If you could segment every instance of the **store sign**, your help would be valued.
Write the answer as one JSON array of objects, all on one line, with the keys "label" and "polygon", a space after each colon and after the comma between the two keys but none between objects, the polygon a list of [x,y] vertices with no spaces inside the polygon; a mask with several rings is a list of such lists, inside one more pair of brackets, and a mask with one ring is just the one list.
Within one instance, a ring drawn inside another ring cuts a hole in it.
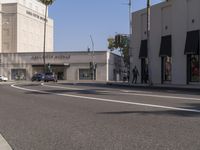
[{"label": "store sign", "polygon": [[45,18],[41,16],[40,16],[37,14],[27,10],[26,13],[27,14],[41,20],[45,21]]},{"label": "store sign", "polygon": [[[70,55],[46,55],[45,57],[46,59],[55,60],[66,60],[70,59]],[[36,61],[44,58],[42,57],[44,56],[32,56],[31,59],[32,60]]]}]

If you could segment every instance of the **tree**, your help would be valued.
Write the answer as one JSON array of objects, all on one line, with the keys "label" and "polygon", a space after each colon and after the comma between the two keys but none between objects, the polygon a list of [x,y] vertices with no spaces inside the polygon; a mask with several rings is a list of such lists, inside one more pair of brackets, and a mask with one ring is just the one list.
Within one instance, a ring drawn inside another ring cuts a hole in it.
[{"label": "tree", "polygon": [[123,58],[123,59],[125,66],[125,68],[126,66],[128,70],[129,68],[130,63],[129,54],[129,36],[125,35],[117,34],[119,35],[115,35],[115,38],[112,37],[108,38],[108,49],[112,50],[110,51],[119,50],[120,53]]},{"label": "tree", "polygon": [[44,31],[44,36],[43,51],[43,60],[44,70],[44,74],[46,71],[46,58],[45,60],[46,54],[46,33],[47,19],[47,10],[49,5],[52,5],[55,0],[38,0],[45,5],[45,16]]}]

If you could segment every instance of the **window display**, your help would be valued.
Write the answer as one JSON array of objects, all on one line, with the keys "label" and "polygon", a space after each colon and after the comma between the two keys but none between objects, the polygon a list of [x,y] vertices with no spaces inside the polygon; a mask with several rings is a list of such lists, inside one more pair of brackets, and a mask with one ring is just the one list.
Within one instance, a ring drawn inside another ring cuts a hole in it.
[{"label": "window display", "polygon": [[[79,80],[92,80],[93,78],[93,74],[91,69],[79,69]],[[94,71],[95,75],[94,73],[94,77],[95,79],[93,80],[96,80],[96,71]]]},{"label": "window display", "polygon": [[163,71],[162,72],[163,78],[162,76],[164,82],[165,81],[171,81],[172,77],[172,58],[167,56],[165,57],[162,58],[163,63],[162,61],[163,67],[162,65],[163,69],[162,68]]},{"label": "window display", "polygon": [[190,73],[189,71],[190,77],[190,82],[200,82],[200,56],[198,55],[191,55],[188,57],[190,57],[189,67],[190,69],[189,68]]}]

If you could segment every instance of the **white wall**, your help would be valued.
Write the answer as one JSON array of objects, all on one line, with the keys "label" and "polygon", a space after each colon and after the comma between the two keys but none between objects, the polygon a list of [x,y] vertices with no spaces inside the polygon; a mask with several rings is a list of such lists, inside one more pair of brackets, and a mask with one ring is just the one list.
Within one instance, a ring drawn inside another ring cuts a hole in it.
[{"label": "white wall", "polygon": [[[56,65],[64,65],[64,63],[68,63],[70,65],[67,69],[65,75],[67,76],[67,80],[69,80],[74,81],[79,79],[79,69],[89,69],[89,62],[91,62],[91,55],[86,52],[65,52],[67,53],[61,52],[56,52],[54,53],[46,53],[47,58],[46,59],[46,63],[48,63]],[[32,73],[32,65],[41,65],[43,64],[42,53],[2,53],[4,54],[0,54],[1,62],[2,60],[2,65],[0,65],[0,73],[7,76],[11,79],[11,69],[22,69],[22,68],[27,70],[27,79],[30,79],[34,70]],[[107,65],[106,58],[107,52],[95,52],[94,58],[94,62],[97,63],[97,76],[96,80],[99,81],[107,81],[107,74],[106,69],[107,71]]]},{"label": "white wall", "polygon": [[3,4],[16,3],[17,3],[26,7],[33,10],[38,12],[39,13],[44,15],[45,11],[45,7],[42,3],[37,0],[1,0],[2,5]]},{"label": "white wall", "polygon": [[[150,43],[150,59],[152,71],[152,79],[154,83],[161,84],[161,59],[159,56],[161,37],[167,35],[171,34],[172,36],[172,84],[186,84],[187,78],[187,68],[186,55],[184,55],[184,51],[187,31],[196,30],[200,30],[200,10],[199,8],[200,4],[200,0],[172,0],[158,4],[151,7],[151,20]],[[144,33],[146,30],[146,25],[145,16],[146,10],[144,9],[133,13],[133,34],[132,45],[133,49],[131,53],[131,69],[136,65],[140,71],[141,68],[139,56],[140,46],[140,41],[146,38]],[[194,22],[191,21],[194,20]]]},{"label": "white wall", "polygon": [[[3,22],[8,24],[4,25],[3,26],[3,34],[2,51],[6,53],[21,52],[41,52],[43,51],[44,31],[44,15],[41,14],[35,11],[21,5],[16,4],[12,3],[14,4],[4,4],[2,10],[7,13],[3,15]],[[54,24],[52,19],[48,18],[47,26],[46,39],[46,51],[48,52],[52,52],[54,47],[54,43],[53,28]]]}]

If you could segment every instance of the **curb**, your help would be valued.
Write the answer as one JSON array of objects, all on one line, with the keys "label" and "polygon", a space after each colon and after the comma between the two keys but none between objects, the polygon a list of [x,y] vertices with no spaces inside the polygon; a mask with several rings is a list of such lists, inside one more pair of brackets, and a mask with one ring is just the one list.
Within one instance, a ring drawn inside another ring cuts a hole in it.
[{"label": "curb", "polygon": [[150,86],[147,84],[135,84],[119,83],[107,82],[106,84],[110,86],[126,87],[131,88],[139,88],[154,89],[170,90],[181,90],[196,91],[200,92],[200,85],[158,85],[158,84]]}]

